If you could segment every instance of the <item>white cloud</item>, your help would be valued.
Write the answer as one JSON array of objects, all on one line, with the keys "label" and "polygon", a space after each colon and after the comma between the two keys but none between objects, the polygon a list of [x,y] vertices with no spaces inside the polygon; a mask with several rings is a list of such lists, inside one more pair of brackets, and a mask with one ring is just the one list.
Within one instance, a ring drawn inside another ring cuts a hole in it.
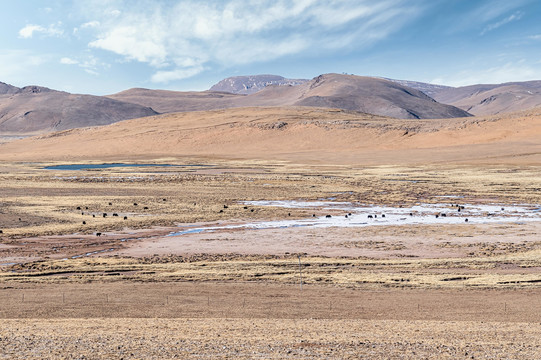
[{"label": "white cloud", "polygon": [[124,56],[129,59],[150,63],[153,66],[159,66],[165,63],[167,55],[167,51],[163,42],[166,37],[158,27],[149,27],[146,32],[141,32],[139,26],[133,25],[115,27],[108,32],[107,36],[98,39],[89,43],[90,47],[108,50]]},{"label": "white cloud", "polygon": [[464,86],[475,84],[496,84],[508,82],[525,81],[541,79],[541,66],[536,67],[525,63],[524,61],[519,61],[517,62],[509,62],[502,65],[493,67],[486,69],[474,69],[462,71],[457,74],[437,79],[439,83],[455,87]]},{"label": "white cloud", "polygon": [[94,56],[88,53],[81,55],[78,59],[74,59],[69,57],[64,57],[60,59],[60,63],[66,65],[76,65],[81,68],[87,73],[93,75],[99,75],[99,70],[106,69],[110,67],[110,65],[100,60]]},{"label": "white cloud", "polygon": [[528,37],[528,39],[535,40],[541,40],[541,34],[536,34],[538,35],[532,35]]},{"label": "white cloud", "polygon": [[99,6],[89,6],[88,16],[93,19],[90,23],[99,23],[99,31],[94,39],[88,43],[90,48],[106,50],[122,56],[126,60],[148,63],[157,70],[152,77],[153,82],[166,82],[195,75],[217,64],[222,67],[226,67],[255,62],[268,61],[288,55],[305,54],[323,54],[330,51],[358,49],[385,38],[416,17],[423,9],[405,0],[390,0],[375,2],[367,0],[354,1],[340,0],[257,1],[229,0],[222,2],[204,2],[193,0],[179,0],[173,3],[155,2],[151,8],[148,2],[116,2],[114,10],[98,10]]},{"label": "white cloud", "polygon": [[24,38],[30,38],[32,37],[34,32],[42,32],[46,30],[46,29],[40,26],[36,25],[27,25],[19,31],[19,37]]},{"label": "white cloud", "polygon": [[0,53],[0,81],[27,85],[23,82],[33,83],[36,79],[31,79],[33,73],[33,69],[43,64],[49,60],[49,55],[38,55],[26,50],[15,50],[3,49]]},{"label": "white cloud", "polygon": [[472,12],[468,18],[468,20],[475,20],[479,22],[484,23],[494,20],[502,16],[507,13],[523,6],[535,0],[515,0],[511,1],[507,0],[491,0],[483,3]]},{"label": "white cloud", "polygon": [[62,64],[69,65],[74,65],[79,63],[78,61],[67,57],[64,57],[60,59],[60,63]]},{"label": "white cloud", "polygon": [[159,71],[152,75],[151,81],[157,83],[166,83],[171,81],[180,80],[191,77],[200,73],[205,69],[201,66],[195,66],[190,68],[178,69],[170,71]]},{"label": "white cloud", "polygon": [[98,76],[99,74],[98,72],[90,69],[84,69],[85,72],[89,74],[94,76]]},{"label": "white cloud", "polygon": [[81,24],[80,28],[94,28],[99,27],[100,23],[99,21],[91,21]]},{"label": "white cloud", "polygon": [[473,8],[470,12],[461,12],[460,15],[455,17],[453,23],[449,25],[448,33],[454,33],[475,28],[483,29],[484,32],[488,23],[495,22],[505,16],[509,17],[511,12],[515,12],[522,7],[537,0],[486,0],[484,1],[470,1]]},{"label": "white cloud", "polygon": [[524,14],[524,13],[518,11],[513,14],[495,23],[490,24],[486,26],[483,30],[480,35],[483,35],[490,31],[494,30],[506,24],[511,22],[520,20]]},{"label": "white cloud", "polygon": [[56,37],[63,36],[64,31],[58,27],[61,26],[61,22],[57,24],[51,24],[46,28],[39,25],[35,25],[31,24],[24,26],[19,32],[19,37],[24,38],[32,38],[35,33],[40,33],[46,36]]}]

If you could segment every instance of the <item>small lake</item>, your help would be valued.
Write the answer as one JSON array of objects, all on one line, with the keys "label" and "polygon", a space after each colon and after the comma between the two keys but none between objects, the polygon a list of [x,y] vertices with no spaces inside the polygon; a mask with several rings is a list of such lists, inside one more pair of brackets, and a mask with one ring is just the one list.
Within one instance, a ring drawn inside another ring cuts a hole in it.
[{"label": "small lake", "polygon": [[96,169],[119,168],[144,167],[202,167],[213,166],[211,165],[204,165],[200,164],[190,165],[163,164],[139,164],[117,163],[105,163],[103,164],[69,164],[49,166],[44,167],[43,169],[52,170],[79,170]]}]

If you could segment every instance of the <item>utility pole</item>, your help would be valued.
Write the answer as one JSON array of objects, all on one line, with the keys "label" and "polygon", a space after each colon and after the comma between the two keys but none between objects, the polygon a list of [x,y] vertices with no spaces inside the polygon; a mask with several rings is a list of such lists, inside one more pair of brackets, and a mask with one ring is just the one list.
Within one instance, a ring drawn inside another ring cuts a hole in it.
[{"label": "utility pole", "polygon": [[302,272],[301,261],[301,257],[302,256],[298,255],[299,265],[299,269],[300,285],[300,289],[302,292]]}]

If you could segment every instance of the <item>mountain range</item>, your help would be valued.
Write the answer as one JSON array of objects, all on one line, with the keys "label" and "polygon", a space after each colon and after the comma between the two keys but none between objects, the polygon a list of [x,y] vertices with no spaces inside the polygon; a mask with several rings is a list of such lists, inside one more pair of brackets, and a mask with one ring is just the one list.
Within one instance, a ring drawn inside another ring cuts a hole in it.
[{"label": "mountain range", "polygon": [[[305,106],[335,108],[406,119],[463,117],[472,115],[463,110],[437,102],[419,90],[386,79],[338,74],[324,74],[296,85],[289,84],[286,78],[283,83],[264,86],[259,91],[244,95],[244,87],[239,85],[241,77],[237,77],[223,80],[209,90],[202,92],[181,92],[140,89],[132,89],[108,96],[113,99],[151,107],[157,111],[164,113],[183,111],[198,111],[242,107],[267,106]],[[268,75],[263,75],[260,80],[258,76],[242,77],[248,83],[247,88],[253,84],[263,84],[270,81]],[[228,92],[218,91],[214,89],[228,89]],[[290,80],[296,82],[301,82],[301,80]]]},{"label": "mountain range", "polygon": [[206,91],[186,92],[135,88],[106,96],[98,96],[74,94],[38,86],[28,86],[21,88],[0,82],[0,136],[25,136],[89,126],[105,125],[124,120],[168,113],[212,110],[245,107],[274,107],[297,106],[340,109],[402,119],[439,119],[504,113],[530,109],[541,105],[541,81],[516,82],[501,84],[484,84],[461,87],[450,87],[406,80],[400,80],[340,74],[324,74],[310,80],[300,79],[287,79],[280,76],[270,75],[238,76],[222,80]]}]

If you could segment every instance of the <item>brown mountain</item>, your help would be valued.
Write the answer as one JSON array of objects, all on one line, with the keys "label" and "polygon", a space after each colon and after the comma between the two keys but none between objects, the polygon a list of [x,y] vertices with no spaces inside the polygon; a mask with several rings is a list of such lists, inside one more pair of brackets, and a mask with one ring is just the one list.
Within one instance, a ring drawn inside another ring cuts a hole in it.
[{"label": "brown mountain", "polygon": [[421,118],[447,118],[472,116],[468,113],[455,107],[438,103],[420,91],[394,82],[379,78],[334,74],[326,74],[317,77],[300,85],[270,85],[255,93],[248,95],[242,95],[212,91],[200,92],[175,92],[156,90],[134,89],[108,96],[110,98],[134,103],[145,106],[149,106],[160,112],[171,112],[205,110],[238,107],[269,106],[305,106],[335,108],[398,118],[408,119]]},{"label": "brown mountain", "polygon": [[235,99],[245,96],[230,93],[214,91],[190,92],[186,92],[162,90],[154,90],[139,88],[133,88],[119,93],[107,96],[108,98],[140,105],[150,107],[160,113],[182,112],[219,109],[235,107]]},{"label": "brown mountain", "polygon": [[500,164],[506,163],[541,164],[541,145],[538,140],[541,135],[541,108],[529,112],[504,115],[433,120],[394,119],[335,109],[300,107],[257,107],[169,114],[122,121],[107,126],[69,130],[20,140],[0,145],[0,157],[6,161],[49,161],[53,160],[72,161],[116,161],[173,158],[180,159],[188,158],[286,161],[294,163],[359,164],[369,165],[382,164],[416,164],[460,162]]},{"label": "brown mountain", "polygon": [[454,88],[441,89],[435,92],[433,96],[437,101],[455,106],[476,115],[482,115],[504,113],[530,109],[541,106],[541,81],[529,81],[525,82],[515,82],[500,84],[483,84]]},{"label": "brown mountain", "polygon": [[274,85],[283,86],[294,86],[302,84],[310,80],[307,79],[289,79],[276,75],[251,75],[247,76],[240,76],[230,77],[222,80],[210,88],[210,91],[214,91],[227,92],[237,94],[251,94],[259,91],[268,86]]},{"label": "brown mountain", "polygon": [[267,106],[271,105],[278,106],[290,105],[334,108],[357,111],[378,115],[404,119],[441,118],[466,117],[471,115],[464,111],[455,107],[439,103],[420,91],[394,82],[379,78],[354,76],[355,75],[325,74],[317,77],[306,83],[296,86],[270,86],[256,93],[236,101],[244,106]]},{"label": "brown mountain", "polygon": [[6,83],[0,82],[0,95],[7,94],[13,94],[19,91],[20,90],[19,88]]},{"label": "brown mountain", "polygon": [[158,113],[150,108],[98,96],[72,94],[37,86],[29,86],[22,88],[6,87],[2,86],[4,93],[0,95],[0,135],[29,135],[82,127],[110,124],[122,120],[154,115]]},{"label": "brown mountain", "polygon": [[416,89],[420,91],[433,98],[438,93],[442,91],[447,89],[451,89],[452,87],[442,85],[426,83],[415,81],[405,80],[401,80],[386,78],[382,78],[384,79],[401,84],[402,85]]}]

